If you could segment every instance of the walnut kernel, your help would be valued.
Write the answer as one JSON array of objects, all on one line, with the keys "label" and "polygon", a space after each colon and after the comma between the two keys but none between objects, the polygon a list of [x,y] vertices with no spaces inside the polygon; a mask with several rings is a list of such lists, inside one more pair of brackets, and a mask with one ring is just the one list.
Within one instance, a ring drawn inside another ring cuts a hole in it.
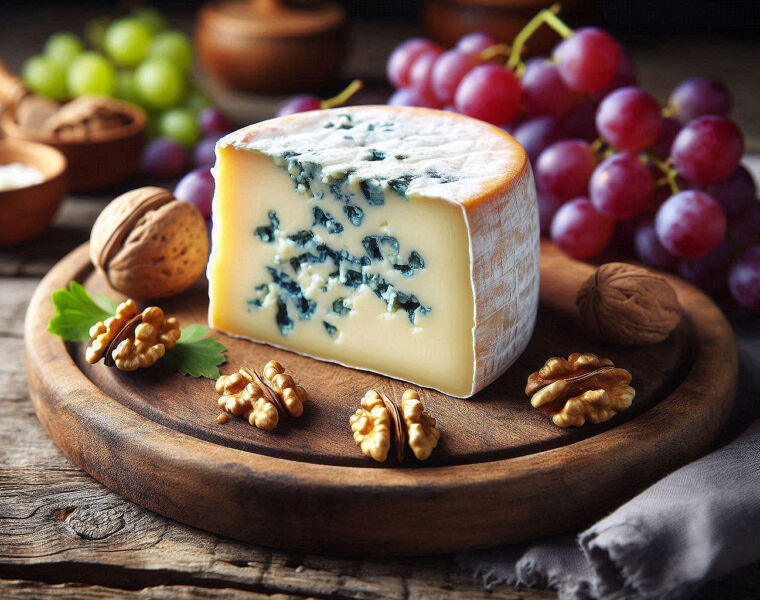
[{"label": "walnut kernel", "polygon": [[418,392],[407,388],[402,397],[401,406],[404,420],[406,427],[409,445],[417,459],[426,460],[437,445],[440,437],[440,432],[436,427],[436,420],[425,413]]},{"label": "walnut kernel", "polygon": [[629,408],[635,395],[635,390],[630,386],[631,374],[626,370],[614,367],[613,363],[607,359],[600,359],[592,354],[576,354],[571,355],[567,360],[560,358],[550,358],[539,372],[530,375],[526,389],[526,394],[531,395],[531,405],[552,417],[553,422],[559,427],[582,426],[587,420],[593,423],[600,423],[608,420],[621,411]]},{"label": "walnut kernel", "polygon": [[111,354],[115,365],[119,370],[130,371],[151,366],[164,356],[166,350],[175,347],[180,335],[179,321],[173,317],[165,318],[163,312],[160,308],[153,306],[145,309],[141,315],[141,322],[136,325],[133,336],[129,335],[118,344]]},{"label": "walnut kernel", "polygon": [[259,377],[255,371],[244,367],[234,374],[220,376],[216,383],[216,390],[219,395],[218,402],[219,408],[232,415],[240,415],[246,418],[250,424],[264,430],[272,430],[277,427],[281,415],[297,417],[303,415],[303,405],[307,398],[306,391],[300,386],[296,385],[292,377],[286,374],[283,366],[275,361],[269,361],[263,369],[264,377]]},{"label": "walnut kernel", "polygon": [[89,334],[92,339],[89,346],[86,350],[85,355],[86,361],[91,364],[98,362],[105,354],[112,341],[115,337],[122,329],[127,322],[137,315],[138,311],[136,303],[132,299],[128,299],[117,307],[115,315],[97,323],[90,328]]},{"label": "walnut kernel", "polygon": [[361,407],[350,418],[350,423],[354,439],[359,446],[363,454],[370,457],[379,462],[384,462],[390,449],[391,437],[391,416],[378,392],[369,389],[361,400]]},{"label": "walnut kernel", "polygon": [[403,462],[404,448],[408,443],[417,460],[427,460],[440,439],[440,432],[436,427],[436,420],[425,413],[418,392],[408,389],[403,394],[400,408],[383,394],[374,390],[368,390],[361,401],[361,407],[349,419],[355,440],[364,454],[379,462],[385,462],[393,441],[396,451],[396,460]]}]

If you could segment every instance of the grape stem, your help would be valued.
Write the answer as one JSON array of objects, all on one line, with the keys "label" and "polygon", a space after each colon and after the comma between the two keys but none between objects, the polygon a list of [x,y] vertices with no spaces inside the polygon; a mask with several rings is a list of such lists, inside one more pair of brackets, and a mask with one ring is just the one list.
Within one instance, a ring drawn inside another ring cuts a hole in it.
[{"label": "grape stem", "polygon": [[573,30],[566,25],[557,15],[560,10],[560,4],[555,4],[550,7],[539,11],[523,28],[517,35],[514,40],[511,52],[507,64],[508,67],[514,70],[521,70],[521,55],[526,42],[543,24],[548,25],[563,38],[569,37],[573,34]]},{"label": "grape stem", "polygon": [[[678,175],[677,171],[672,167],[669,160],[663,161],[658,158],[651,153],[647,153],[647,156],[652,163],[665,175],[665,181],[670,187],[673,194],[676,194],[680,192],[676,179]],[[658,185],[662,182],[658,181]]]},{"label": "grape stem", "polygon": [[363,83],[360,79],[355,79],[342,91],[334,97],[320,101],[320,109],[326,109],[333,108],[344,104],[363,87]]},{"label": "grape stem", "polygon": [[478,58],[483,61],[487,61],[497,56],[509,56],[511,52],[511,47],[506,44],[500,43],[486,48],[481,52],[479,53]]}]

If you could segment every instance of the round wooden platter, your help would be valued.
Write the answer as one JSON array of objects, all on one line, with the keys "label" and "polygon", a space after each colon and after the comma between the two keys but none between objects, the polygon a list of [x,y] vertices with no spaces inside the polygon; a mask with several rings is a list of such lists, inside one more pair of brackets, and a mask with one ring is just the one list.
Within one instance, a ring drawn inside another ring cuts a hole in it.
[{"label": "round wooden platter", "polygon": [[[443,436],[431,459],[423,463],[407,455],[404,464],[376,463],[362,455],[352,439],[348,422],[366,389],[375,388],[398,400],[408,384],[215,333],[228,348],[225,373],[246,365],[259,369],[270,359],[278,359],[310,394],[303,418],[285,421],[273,432],[258,430],[239,417],[220,425],[213,381],[164,373],[160,366],[128,374],[83,361],[84,344],[66,344],[45,330],[52,311],[51,292],[76,279],[92,291],[120,299],[92,270],[86,244],[66,257],[41,281],[26,316],[27,368],[35,411],[52,438],[72,461],[114,491],[156,512],[197,527],[239,539],[281,548],[328,553],[413,554],[461,550],[529,539],[583,526],[668,472],[705,451],[724,424],[733,403],[737,374],[737,352],[729,323],[709,299],[686,283],[672,279],[685,312],[679,326],[664,343],[631,349],[605,345],[585,335],[574,311],[574,294],[593,267],[569,259],[544,242],[541,263],[541,305],[535,334],[525,353],[505,375],[470,400],[461,400],[420,388],[426,410],[437,419]],[[632,408],[606,423],[562,430],[530,405],[524,391],[527,376],[550,357],[585,351],[596,353],[631,371],[637,394]],[[183,325],[205,322],[207,302],[204,284],[161,304],[169,314],[177,315]]]}]

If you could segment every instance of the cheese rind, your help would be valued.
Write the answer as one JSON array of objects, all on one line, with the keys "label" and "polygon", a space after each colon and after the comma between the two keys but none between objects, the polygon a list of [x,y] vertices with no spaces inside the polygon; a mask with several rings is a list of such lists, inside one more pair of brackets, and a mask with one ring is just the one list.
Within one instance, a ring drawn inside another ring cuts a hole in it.
[{"label": "cheese rind", "polygon": [[461,397],[468,397],[501,374],[521,353],[531,335],[536,313],[538,282],[538,219],[532,176],[522,148],[502,131],[472,119],[431,110],[387,107],[358,107],[306,113],[253,125],[223,138],[218,144],[212,256],[209,263],[210,324],[223,331],[350,366],[371,370]]}]

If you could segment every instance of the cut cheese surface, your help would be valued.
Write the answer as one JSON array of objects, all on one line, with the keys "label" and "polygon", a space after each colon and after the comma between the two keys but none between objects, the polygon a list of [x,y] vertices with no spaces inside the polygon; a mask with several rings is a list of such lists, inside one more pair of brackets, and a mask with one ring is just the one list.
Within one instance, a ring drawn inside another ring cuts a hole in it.
[{"label": "cut cheese surface", "polygon": [[468,397],[497,377],[519,356],[529,339],[535,319],[538,285],[538,218],[532,178],[524,152],[514,140],[500,130],[473,119],[432,110],[389,107],[356,107],[304,113],[260,123],[226,136],[217,144],[216,184],[212,254],[209,264],[210,324],[223,331],[323,359],[392,376],[459,397]]}]

